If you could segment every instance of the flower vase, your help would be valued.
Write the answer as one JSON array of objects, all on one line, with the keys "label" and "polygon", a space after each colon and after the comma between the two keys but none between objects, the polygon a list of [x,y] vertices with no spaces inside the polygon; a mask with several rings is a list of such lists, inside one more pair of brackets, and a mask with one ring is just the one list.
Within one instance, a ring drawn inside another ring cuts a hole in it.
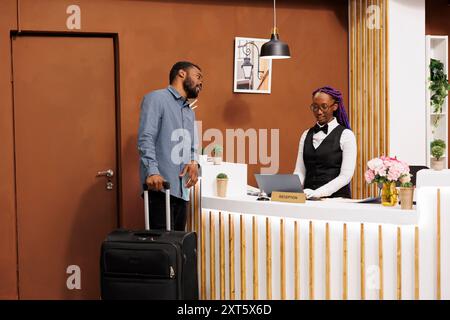
[{"label": "flower vase", "polygon": [[381,202],[383,206],[395,206],[398,202],[398,193],[396,187],[396,182],[385,182],[382,187],[381,194]]}]

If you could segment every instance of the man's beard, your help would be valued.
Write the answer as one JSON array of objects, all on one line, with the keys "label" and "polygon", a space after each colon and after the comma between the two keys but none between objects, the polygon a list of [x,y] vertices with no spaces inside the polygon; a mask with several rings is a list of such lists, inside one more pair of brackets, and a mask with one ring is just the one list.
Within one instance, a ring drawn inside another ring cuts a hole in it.
[{"label": "man's beard", "polygon": [[187,95],[187,99],[197,98],[198,94],[197,90],[195,89],[197,88],[193,83],[193,82],[190,78],[186,78],[183,82],[183,87]]}]

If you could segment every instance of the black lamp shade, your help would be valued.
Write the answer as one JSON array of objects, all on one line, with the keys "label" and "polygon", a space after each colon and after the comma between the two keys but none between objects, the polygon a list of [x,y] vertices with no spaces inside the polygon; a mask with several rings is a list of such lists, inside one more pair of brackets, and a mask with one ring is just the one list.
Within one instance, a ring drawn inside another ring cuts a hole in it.
[{"label": "black lamp shade", "polygon": [[285,59],[290,58],[290,53],[289,46],[285,43],[279,40],[279,37],[277,33],[272,33],[270,41],[263,44],[261,48],[261,53],[260,57],[262,58],[269,59]]}]

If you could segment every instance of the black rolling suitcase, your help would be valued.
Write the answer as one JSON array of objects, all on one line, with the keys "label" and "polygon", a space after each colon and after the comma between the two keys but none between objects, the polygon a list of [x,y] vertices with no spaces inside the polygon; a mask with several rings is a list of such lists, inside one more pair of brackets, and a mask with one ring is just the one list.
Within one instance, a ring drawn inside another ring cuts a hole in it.
[{"label": "black rolling suitcase", "polygon": [[197,251],[197,238],[195,232],[170,231],[170,185],[165,182],[164,187],[166,191],[166,230],[149,230],[148,210],[148,189],[144,185],[145,217],[146,230],[140,231],[135,231],[119,229],[109,234],[103,243],[101,249],[101,297],[106,300],[115,299],[152,300],[173,300],[177,299],[198,300]]}]

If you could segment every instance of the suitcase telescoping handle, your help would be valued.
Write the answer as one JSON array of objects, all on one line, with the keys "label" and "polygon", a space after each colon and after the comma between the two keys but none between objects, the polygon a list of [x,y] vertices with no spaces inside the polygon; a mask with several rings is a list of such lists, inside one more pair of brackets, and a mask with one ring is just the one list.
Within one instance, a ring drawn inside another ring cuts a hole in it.
[{"label": "suitcase telescoping handle", "polygon": [[[165,189],[166,215],[166,230],[169,231],[171,230],[171,221],[170,216],[171,218],[170,207],[170,184],[168,181],[164,181],[163,184],[163,188]],[[149,218],[149,206],[148,189],[148,185],[144,183],[143,187],[144,191],[144,200],[145,222],[145,228],[146,230],[150,230]]]}]

